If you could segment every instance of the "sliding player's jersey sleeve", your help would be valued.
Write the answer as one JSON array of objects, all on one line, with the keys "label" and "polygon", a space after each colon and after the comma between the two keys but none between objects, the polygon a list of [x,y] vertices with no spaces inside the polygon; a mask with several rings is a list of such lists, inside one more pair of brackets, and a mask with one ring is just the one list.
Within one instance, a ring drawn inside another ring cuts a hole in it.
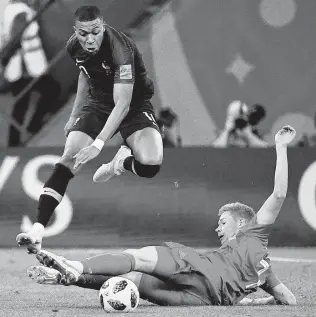
[{"label": "sliding player's jersey sleeve", "polygon": [[112,51],[112,55],[114,70],[114,83],[135,83],[135,76],[134,53],[134,48],[132,43],[129,38],[120,32],[109,32],[111,49]]},{"label": "sliding player's jersey sleeve", "polygon": [[259,287],[261,288],[269,293],[269,291],[280,284],[282,283],[272,270],[271,266],[268,270],[267,270],[265,283],[264,283]]}]

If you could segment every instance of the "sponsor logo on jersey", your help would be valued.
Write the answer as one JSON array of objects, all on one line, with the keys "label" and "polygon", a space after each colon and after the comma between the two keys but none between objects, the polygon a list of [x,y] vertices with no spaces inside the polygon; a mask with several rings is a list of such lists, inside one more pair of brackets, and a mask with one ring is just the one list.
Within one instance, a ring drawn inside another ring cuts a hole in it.
[{"label": "sponsor logo on jersey", "polygon": [[128,64],[130,65],[121,65],[120,68],[120,79],[131,79],[133,78],[132,69],[132,65]]}]

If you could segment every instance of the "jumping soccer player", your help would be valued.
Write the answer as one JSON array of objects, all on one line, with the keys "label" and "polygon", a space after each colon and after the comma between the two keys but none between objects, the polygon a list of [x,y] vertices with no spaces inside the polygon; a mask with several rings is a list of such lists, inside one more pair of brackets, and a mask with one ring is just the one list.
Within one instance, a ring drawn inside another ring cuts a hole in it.
[{"label": "jumping soccer player", "polygon": [[[122,275],[133,280],[140,289],[141,297],[162,305],[233,305],[239,303],[249,303],[247,295],[256,291],[260,287],[273,296],[273,300],[285,304],[295,304],[296,300],[293,294],[276,278],[271,269],[267,248],[271,225],[275,222],[286,196],[288,184],[288,170],[287,145],[294,139],[296,132],[291,126],[285,126],[275,135],[276,149],[276,164],[274,186],[272,193],[257,213],[249,206],[239,203],[233,203],[225,205],[220,208],[218,226],[216,230],[222,246],[217,250],[204,253],[199,253],[193,249],[177,243],[168,242],[161,246],[150,246],[139,249],[131,249],[115,254],[105,254],[89,258],[83,261],[71,261],[47,251],[43,250],[37,254],[37,259],[46,266],[29,267],[29,275],[39,282],[72,284],[84,287],[97,288],[110,276]],[[270,297],[267,301],[272,302]]]},{"label": "jumping soccer player", "polygon": [[68,40],[67,49],[71,57],[76,63],[80,70],[77,93],[72,112],[69,120],[65,127],[65,134],[67,138],[63,155],[50,177],[45,184],[39,199],[37,220],[29,232],[19,234],[16,239],[18,244],[26,246],[30,252],[36,253],[40,249],[44,230],[55,209],[62,200],[69,182],[79,171],[82,165],[95,158],[101,151],[104,145],[116,132],[120,132],[126,145],[122,146],[111,162],[103,165],[96,172],[93,178],[94,182],[103,182],[127,170],[141,177],[152,178],[159,172],[163,157],[163,146],[161,134],[155,119],[153,107],[150,100],[154,92],[153,82],[149,79],[140,53],[132,40],[123,33],[116,30],[105,23],[98,8],[94,6],[81,6],[76,11],[74,16],[75,24],[74,28],[75,34]]}]

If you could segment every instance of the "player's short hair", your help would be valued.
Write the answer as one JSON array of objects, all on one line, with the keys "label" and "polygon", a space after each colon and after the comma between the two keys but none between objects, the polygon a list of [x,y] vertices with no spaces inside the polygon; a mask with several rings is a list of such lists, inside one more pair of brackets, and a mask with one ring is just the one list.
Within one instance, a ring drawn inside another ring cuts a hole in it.
[{"label": "player's short hair", "polygon": [[82,22],[91,21],[95,20],[99,18],[102,20],[103,20],[100,10],[98,7],[91,5],[85,5],[81,6],[76,10],[74,14],[74,18],[75,22],[78,21]]},{"label": "player's short hair", "polygon": [[246,220],[247,222],[251,220],[255,215],[254,209],[246,205],[239,202],[234,202],[236,203],[231,203],[223,205],[219,210],[218,216],[219,215],[220,217],[223,213],[228,212],[230,213],[232,217],[236,220],[239,218],[242,218]]}]

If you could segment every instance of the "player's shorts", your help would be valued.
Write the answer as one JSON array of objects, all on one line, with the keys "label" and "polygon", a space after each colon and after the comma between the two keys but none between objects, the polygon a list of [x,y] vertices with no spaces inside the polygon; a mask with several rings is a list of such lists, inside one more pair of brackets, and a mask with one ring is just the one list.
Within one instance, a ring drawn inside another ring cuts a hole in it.
[{"label": "player's shorts", "polygon": [[[157,124],[154,112],[151,105],[150,100],[142,101],[142,102],[137,109],[132,109],[123,120],[114,135],[119,132],[124,140],[124,141],[131,135],[135,132],[143,129],[149,127],[153,128],[160,133],[160,130]],[[80,131],[88,135],[93,139],[97,137],[103,128],[107,120],[108,120],[109,114],[102,114],[94,110],[91,106],[91,108],[85,106],[82,111],[76,120],[74,125],[70,131]]]},{"label": "player's shorts", "polygon": [[161,306],[203,306],[208,305],[197,296],[179,288],[178,286],[171,281],[163,281],[151,275],[143,274],[140,283],[140,289],[143,295],[142,298]]},{"label": "player's shorts", "polygon": [[[204,257],[191,248],[178,243],[170,242],[166,242],[162,245],[170,249],[173,258],[178,265],[178,269],[173,274],[170,280],[182,287],[183,290],[200,299],[205,305],[220,305],[220,297],[217,291],[220,289],[219,280],[214,271],[211,263]],[[200,271],[204,272],[209,271],[208,277]],[[201,268],[206,268],[205,270],[201,270]]]}]

